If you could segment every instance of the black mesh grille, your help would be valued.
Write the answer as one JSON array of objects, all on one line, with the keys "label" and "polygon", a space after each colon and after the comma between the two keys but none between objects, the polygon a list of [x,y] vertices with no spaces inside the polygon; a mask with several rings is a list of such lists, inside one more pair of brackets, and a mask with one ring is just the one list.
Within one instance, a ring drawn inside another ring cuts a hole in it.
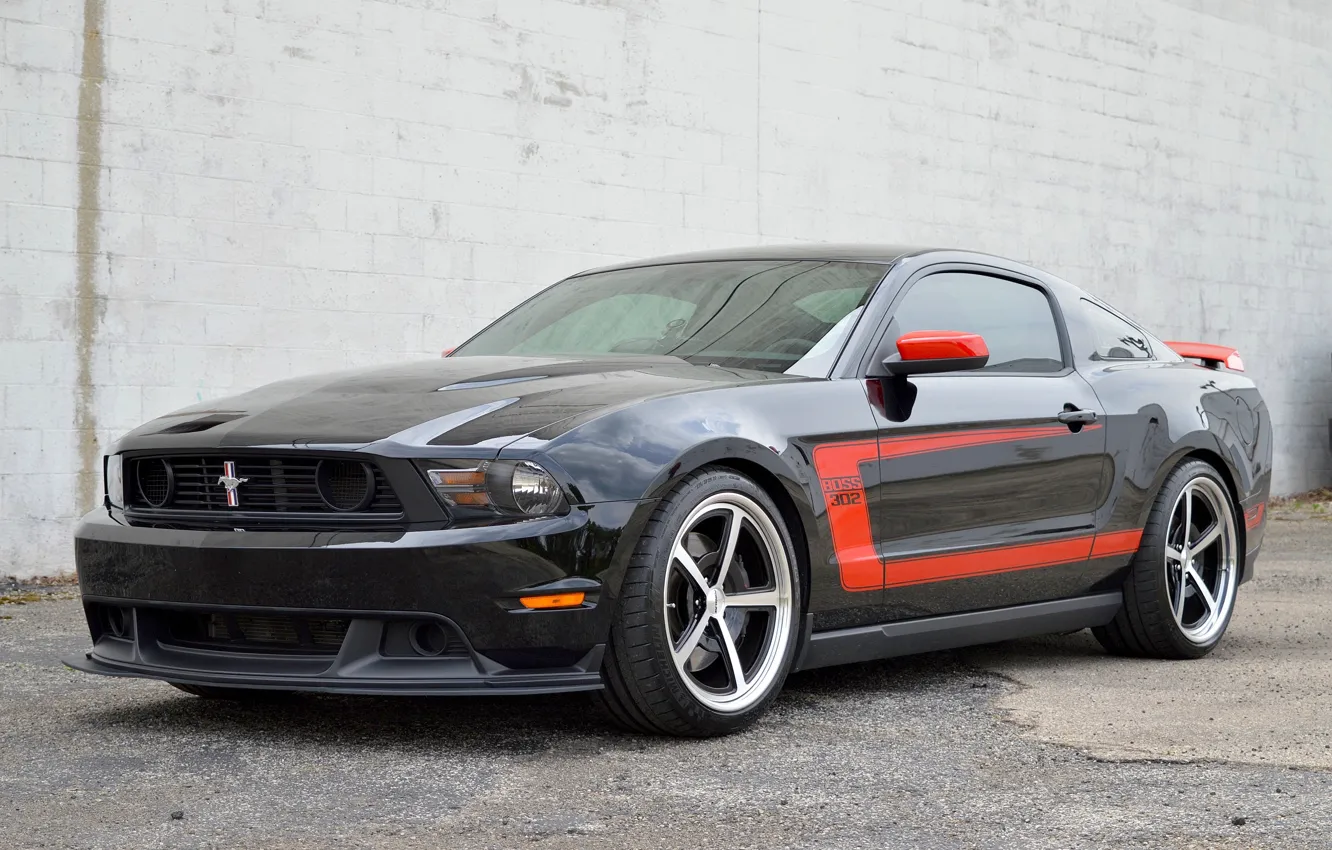
[{"label": "black mesh grille", "polygon": [[318,484],[321,495],[331,506],[340,511],[358,510],[370,494],[373,481],[367,474],[366,466],[358,462],[342,460],[325,460],[320,465],[318,472]]},{"label": "black mesh grille", "polygon": [[[132,521],[185,529],[263,525],[301,527],[340,527],[360,521],[373,524],[401,518],[403,507],[378,465],[336,458],[325,460],[327,470],[342,470],[331,477],[337,484],[332,505],[321,495],[319,483],[321,458],[301,456],[175,456],[132,458],[127,461],[140,485],[158,469],[164,479],[169,465],[171,484],[165,503],[152,503],[143,492],[128,494]],[[235,489],[235,505],[229,504],[225,482],[227,460],[235,464],[231,476],[242,481]],[[352,470],[359,477],[360,492],[354,492]]]},{"label": "black mesh grille", "polygon": [[170,643],[228,650],[285,650],[310,654],[333,654],[340,648],[350,625],[350,620],[299,616],[177,612],[169,612],[164,615]]},{"label": "black mesh grille", "polygon": [[153,507],[162,507],[167,501],[170,494],[171,484],[171,477],[165,462],[159,459],[151,459],[138,462],[136,470],[136,478],[139,494],[145,503]]}]

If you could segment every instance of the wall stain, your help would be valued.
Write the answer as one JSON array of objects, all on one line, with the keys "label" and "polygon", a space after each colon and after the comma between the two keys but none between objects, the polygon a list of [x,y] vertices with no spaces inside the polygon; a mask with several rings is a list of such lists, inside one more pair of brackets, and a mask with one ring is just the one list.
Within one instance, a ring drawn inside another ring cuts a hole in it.
[{"label": "wall stain", "polygon": [[80,469],[77,492],[79,514],[92,510],[99,494],[100,469],[93,371],[93,352],[104,303],[96,288],[96,266],[99,254],[100,190],[102,167],[102,149],[103,85],[105,81],[105,59],[102,33],[105,19],[105,0],[84,0],[84,35],[78,103],[78,129],[77,136],[79,169],[76,220],[76,289],[75,293],[76,381],[75,428],[78,434]]},{"label": "wall stain", "polygon": [[581,96],[586,94],[581,88],[558,74],[552,74],[552,80],[557,88],[563,93]]}]

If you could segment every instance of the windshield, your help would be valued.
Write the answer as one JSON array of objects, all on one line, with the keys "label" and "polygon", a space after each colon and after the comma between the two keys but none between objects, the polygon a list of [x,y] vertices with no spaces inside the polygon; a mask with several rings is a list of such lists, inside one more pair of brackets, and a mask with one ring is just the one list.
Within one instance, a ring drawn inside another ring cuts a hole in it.
[{"label": "windshield", "polygon": [[697,364],[826,377],[871,292],[884,273],[884,267],[875,264],[815,261],[725,261],[666,265],[606,272],[569,279],[536,295],[459,347],[452,356],[485,355],[574,356],[618,354],[672,355]]}]

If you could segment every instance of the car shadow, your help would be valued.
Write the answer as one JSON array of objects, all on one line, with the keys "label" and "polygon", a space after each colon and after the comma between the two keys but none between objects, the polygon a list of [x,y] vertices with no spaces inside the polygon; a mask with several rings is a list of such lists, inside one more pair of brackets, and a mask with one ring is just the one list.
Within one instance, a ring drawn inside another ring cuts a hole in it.
[{"label": "car shadow", "polygon": [[586,694],[495,697],[393,697],[346,695],[294,694],[252,701],[203,699],[175,691],[164,684],[153,683],[157,689],[132,704],[85,709],[80,719],[93,725],[198,736],[254,737],[268,743],[420,750],[423,745],[446,750],[461,749],[519,754],[540,752],[555,740],[573,737],[614,737],[614,731],[598,717]]},{"label": "car shadow", "polygon": [[[419,751],[423,745],[442,751],[484,751],[516,754],[537,753],[575,738],[589,745],[635,746],[641,749],[673,745],[672,739],[636,735],[615,729],[587,694],[489,697],[396,697],[296,694],[252,701],[207,700],[175,691],[162,683],[139,683],[139,698],[130,704],[88,705],[78,715],[88,725],[157,733],[167,731],[187,737],[219,734],[281,744],[343,746]],[[1074,635],[1040,638],[792,673],[777,704],[789,721],[792,714],[868,698],[899,697],[926,689],[979,688],[1001,676],[987,669],[997,659],[1038,659],[1043,663],[1106,661],[1107,657],[1091,638]]]}]

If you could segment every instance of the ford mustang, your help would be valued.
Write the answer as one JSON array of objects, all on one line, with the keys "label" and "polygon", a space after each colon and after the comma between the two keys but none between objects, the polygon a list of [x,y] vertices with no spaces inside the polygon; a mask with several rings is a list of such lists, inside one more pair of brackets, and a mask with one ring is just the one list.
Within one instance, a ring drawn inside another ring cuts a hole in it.
[{"label": "ford mustang", "polygon": [[1203,657],[1221,640],[1262,543],[1272,457],[1270,414],[1233,348],[1163,340],[1071,283],[1013,261],[967,251],[832,245],[740,249],[631,262],[575,275],[535,295],[441,358],[281,382],[160,417],[126,435],[105,459],[105,502],[76,528],[76,563],[93,646],[65,663],[91,673],[160,679],[199,697],[236,699],[290,691],[417,695],[591,692],[613,721],[638,732],[695,736],[727,734],[754,722],[794,671],[1089,627],[1109,653],[1171,659]]}]

